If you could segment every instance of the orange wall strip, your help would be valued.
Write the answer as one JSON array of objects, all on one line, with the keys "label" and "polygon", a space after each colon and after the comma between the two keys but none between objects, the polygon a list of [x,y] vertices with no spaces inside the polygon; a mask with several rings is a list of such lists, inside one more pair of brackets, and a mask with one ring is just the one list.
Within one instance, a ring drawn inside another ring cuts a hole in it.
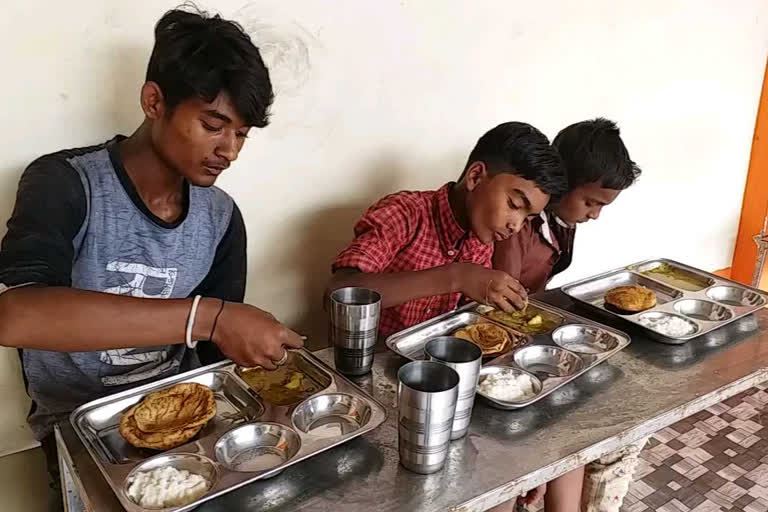
[{"label": "orange wall strip", "polygon": [[757,246],[753,238],[757,234],[761,232],[768,209],[768,64],[764,76],[752,145],[750,160],[737,237],[731,269],[731,278],[742,283],[749,284],[752,278],[757,256]]}]

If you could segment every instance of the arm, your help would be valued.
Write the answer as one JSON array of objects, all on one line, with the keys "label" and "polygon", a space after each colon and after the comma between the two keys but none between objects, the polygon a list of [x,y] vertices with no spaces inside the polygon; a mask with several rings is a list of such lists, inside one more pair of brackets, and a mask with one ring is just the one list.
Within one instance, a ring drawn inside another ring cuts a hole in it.
[{"label": "arm", "polygon": [[[12,289],[0,295],[0,340],[2,345],[20,348],[71,352],[133,347],[144,347],[183,342],[187,320],[191,306],[191,299],[174,299],[170,300],[144,299],[74,289],[58,286],[44,286],[38,285]],[[207,298],[202,300],[196,316],[194,332],[195,339],[206,339],[210,337],[214,317],[220,305],[220,301]]]},{"label": "arm", "polygon": [[516,281],[503,272],[491,270],[472,263],[455,263],[424,270],[395,272],[385,272],[400,251],[410,243],[413,235],[413,219],[418,218],[418,212],[413,211],[406,198],[395,195],[384,199],[367,211],[355,227],[356,238],[336,259],[332,267],[334,274],[325,293],[326,302],[331,292],[342,287],[357,286],[373,289],[381,294],[383,308],[395,306],[414,299],[460,292],[481,303],[492,303],[507,311],[524,306],[525,292]]},{"label": "arm", "polygon": [[[240,211],[235,203],[227,230],[219,243],[211,268],[206,276],[191,295],[201,295],[205,297],[213,297],[232,302],[242,303],[244,299],[247,270],[247,239],[245,225]],[[223,355],[215,344],[207,341],[203,341],[197,345],[197,352],[201,362],[205,365],[213,363],[223,359]]]},{"label": "arm", "polygon": [[[183,343],[192,299],[143,299],[60,287],[30,286],[10,290],[0,296],[0,344],[11,347],[69,352],[152,346]],[[214,331],[213,321],[221,306],[221,299],[205,298],[200,303],[193,331],[193,339],[211,339],[226,356],[245,366],[261,366],[272,370],[283,354],[283,346],[298,348],[304,344],[299,335],[280,324],[271,314],[249,305],[226,302]]]},{"label": "arm", "polygon": [[[104,350],[114,348],[152,346],[182,342],[191,303],[190,299],[172,300],[143,299],[71,289],[71,268],[74,252],[72,241],[82,224],[85,214],[85,196],[78,176],[65,160],[45,158],[32,163],[22,177],[13,214],[8,224],[9,229],[0,249],[0,282],[8,287],[30,282],[37,285],[12,289],[0,295],[0,344],[6,346],[61,351]],[[201,302],[195,322],[194,337],[201,339],[212,338],[225,354],[242,364],[275,367],[271,362],[280,358],[284,346],[302,346],[299,336],[278,323],[271,315],[251,306],[228,303],[212,336],[213,320],[222,303],[217,299],[206,299]]]},{"label": "arm", "polygon": [[382,300],[381,308],[393,307],[408,301],[420,298],[459,292],[480,303],[494,306],[508,312],[525,308],[527,303],[527,293],[520,283],[502,271],[489,269],[473,263],[454,263],[426,270],[378,274],[361,272],[353,268],[344,268],[335,273],[326,292],[326,298],[336,289],[352,286],[372,289],[380,293]]},{"label": "arm", "polygon": [[466,293],[461,283],[461,266],[473,264],[456,263],[421,271],[400,272],[392,273],[366,273],[354,268],[340,268],[333,276],[328,288],[328,295],[334,290],[346,287],[362,287],[372,289],[380,293],[382,297],[382,308],[396,306],[411,300],[457,292]]}]

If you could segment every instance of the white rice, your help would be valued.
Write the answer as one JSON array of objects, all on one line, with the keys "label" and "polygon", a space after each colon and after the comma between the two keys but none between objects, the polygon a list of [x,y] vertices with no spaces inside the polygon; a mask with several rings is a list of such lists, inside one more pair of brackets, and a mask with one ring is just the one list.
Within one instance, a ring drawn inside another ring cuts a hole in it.
[{"label": "white rice", "polygon": [[671,315],[666,315],[658,317],[639,317],[638,322],[645,326],[666,336],[674,338],[682,337],[692,334],[696,329],[692,323],[677,316]]},{"label": "white rice", "polygon": [[526,374],[516,375],[509,373],[490,374],[482,380],[478,386],[479,391],[488,396],[501,401],[514,402],[520,402],[525,401],[537,395],[532,379]]}]

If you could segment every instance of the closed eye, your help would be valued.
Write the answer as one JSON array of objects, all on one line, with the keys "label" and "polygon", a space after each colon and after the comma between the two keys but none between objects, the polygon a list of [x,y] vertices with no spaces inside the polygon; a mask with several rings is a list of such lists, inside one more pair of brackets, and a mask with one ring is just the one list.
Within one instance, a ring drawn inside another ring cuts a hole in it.
[{"label": "closed eye", "polygon": [[201,122],[203,127],[208,131],[216,133],[221,131],[223,129],[220,127],[216,127],[207,123],[208,122],[202,121]]}]

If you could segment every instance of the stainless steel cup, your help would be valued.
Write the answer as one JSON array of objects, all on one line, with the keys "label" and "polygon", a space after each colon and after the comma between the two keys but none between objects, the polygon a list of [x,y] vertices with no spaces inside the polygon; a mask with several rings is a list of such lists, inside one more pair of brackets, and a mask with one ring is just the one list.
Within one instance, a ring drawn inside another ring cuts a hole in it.
[{"label": "stainless steel cup", "polygon": [[331,340],[333,344],[336,369],[343,374],[355,376],[370,372],[374,358],[375,345],[377,340],[381,298],[380,294],[370,289],[354,287],[349,287],[336,290],[331,294],[330,299]]},{"label": "stainless steel cup", "polygon": [[425,346],[425,355],[429,360],[438,362],[453,368],[459,376],[458,396],[452,429],[451,440],[461,439],[468,432],[482,360],[482,350],[475,344],[464,339],[446,336],[431,339]]},{"label": "stainless steel cup", "polygon": [[458,394],[459,376],[454,369],[440,363],[429,361],[413,361],[402,366],[398,372],[398,434],[400,462],[405,468],[416,473],[427,474],[439,471],[444,466],[451,438],[451,432]]}]

